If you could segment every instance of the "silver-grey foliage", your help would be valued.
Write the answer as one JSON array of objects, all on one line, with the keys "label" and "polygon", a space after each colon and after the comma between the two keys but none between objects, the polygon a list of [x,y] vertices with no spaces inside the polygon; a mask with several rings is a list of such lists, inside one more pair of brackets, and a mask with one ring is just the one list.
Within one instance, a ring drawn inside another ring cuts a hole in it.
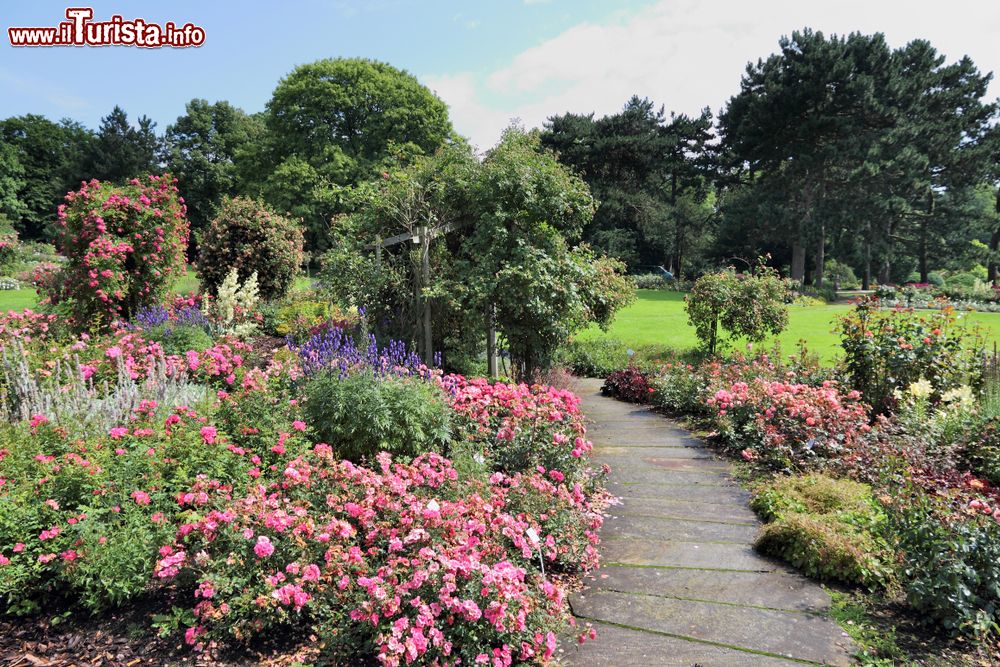
[{"label": "silver-grey foliage", "polygon": [[170,372],[162,353],[154,362],[153,367],[145,378],[137,381],[130,376],[122,357],[118,357],[115,383],[103,382],[95,385],[92,378],[86,378],[78,356],[56,358],[51,374],[46,377],[30,369],[25,351],[18,341],[2,349],[0,356],[0,417],[10,422],[27,420],[40,413],[53,422],[72,428],[82,434],[106,432],[114,426],[121,425],[143,400],[153,400],[162,406],[195,405],[207,398],[208,388],[192,382],[181,369]]}]

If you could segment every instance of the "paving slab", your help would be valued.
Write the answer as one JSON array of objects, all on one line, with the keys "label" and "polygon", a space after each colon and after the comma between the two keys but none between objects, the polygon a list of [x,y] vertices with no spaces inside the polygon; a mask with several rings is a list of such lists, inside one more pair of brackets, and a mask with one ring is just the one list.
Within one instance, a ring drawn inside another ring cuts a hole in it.
[{"label": "paving slab", "polygon": [[629,496],[619,498],[619,503],[609,508],[608,513],[612,516],[625,516],[680,517],[713,521],[739,522],[757,525],[757,517],[748,507],[727,501],[712,503],[684,498],[639,497]]},{"label": "paving slab", "polygon": [[705,571],[655,568],[640,568],[625,565],[604,567],[584,578],[588,590],[604,590],[627,593],[646,594],[800,612],[822,613],[830,608],[830,599],[826,592],[795,574],[772,571],[764,572],[714,571],[707,577]]},{"label": "paving slab", "polygon": [[646,457],[679,458],[698,460],[715,461],[719,460],[703,448],[670,446],[669,444],[645,444],[641,445],[629,444],[601,444],[595,443],[593,450],[594,458],[612,465],[619,459],[623,461],[632,459],[636,453]]},{"label": "paving slab", "polygon": [[578,618],[610,622],[627,627],[657,632],[822,664],[851,666],[850,640],[843,631],[831,632],[829,620],[821,616],[803,613],[744,607],[655,596],[596,591],[570,596],[572,611]]},{"label": "paving slab", "polygon": [[583,411],[590,418],[588,436],[595,444],[594,461],[611,467],[607,489],[620,499],[608,509],[601,535],[602,568],[586,578],[583,589],[569,597],[574,614],[598,627],[598,639],[579,645],[568,634],[561,642],[560,656],[568,665],[700,666],[784,666],[796,664],[851,665],[854,644],[827,615],[831,600],[825,590],[777,562],[755,552],[752,546],[760,525],[747,505],[750,495],[731,478],[731,467],[676,424],[645,407],[621,403],[599,395],[600,380],[584,380],[579,385]]},{"label": "paving slab", "polygon": [[656,482],[628,482],[620,481],[619,476],[613,471],[606,485],[613,495],[624,498],[659,498],[719,504],[733,502],[745,505],[749,502],[750,494],[731,483],[720,482],[715,484],[691,484],[682,479],[670,483]]},{"label": "paving slab", "polygon": [[602,539],[602,562],[618,564],[630,564],[645,567],[676,568],[694,568],[712,570],[772,571],[777,569],[776,563],[757,554],[750,544],[740,544],[721,542],[662,540],[629,536],[620,538],[609,536]]},{"label": "paving slab", "polygon": [[755,524],[714,521],[706,521],[698,518],[654,517],[628,514],[617,517],[601,530],[602,539],[629,537],[644,539],[650,538],[689,542],[694,541],[721,542],[741,544],[753,544],[760,528]]},{"label": "paving slab", "polygon": [[651,632],[638,630],[600,623],[593,623],[598,639],[578,644],[572,636],[565,639],[558,656],[568,665],[596,665],[620,667],[801,667],[801,662],[751,653]]}]

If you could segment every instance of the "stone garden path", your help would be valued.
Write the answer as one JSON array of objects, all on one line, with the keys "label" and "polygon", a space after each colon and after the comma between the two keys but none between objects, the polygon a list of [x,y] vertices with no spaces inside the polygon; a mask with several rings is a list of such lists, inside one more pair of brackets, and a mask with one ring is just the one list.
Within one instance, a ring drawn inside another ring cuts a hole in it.
[{"label": "stone garden path", "polygon": [[602,568],[587,578],[587,588],[569,599],[579,623],[593,622],[599,637],[580,646],[569,640],[563,642],[562,659],[572,666],[715,667],[788,666],[806,664],[851,665],[853,645],[842,629],[825,615],[831,600],[822,588],[777,563],[759,555],[751,548],[760,524],[747,505],[749,495],[731,479],[729,464],[717,459],[692,435],[645,407],[623,403],[600,395],[601,380],[582,380],[579,388],[597,462],[612,466],[608,488],[622,503],[611,507],[601,533]]}]

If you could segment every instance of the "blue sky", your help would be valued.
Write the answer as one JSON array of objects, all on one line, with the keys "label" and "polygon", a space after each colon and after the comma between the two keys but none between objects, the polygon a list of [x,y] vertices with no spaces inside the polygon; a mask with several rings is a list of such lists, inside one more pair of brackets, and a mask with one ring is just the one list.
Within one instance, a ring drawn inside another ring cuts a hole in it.
[{"label": "blue sky", "polygon": [[[616,110],[632,92],[649,97],[671,109],[691,114],[708,105],[716,112],[736,90],[745,63],[774,51],[779,36],[806,25],[829,32],[884,31],[893,46],[917,37],[926,37],[952,60],[968,53],[984,71],[1000,70],[1000,53],[993,44],[1000,31],[1000,3],[966,0],[940,1],[778,0],[699,2],[695,0],[491,0],[458,2],[403,0],[311,0],[224,2],[180,0],[169,2],[94,2],[95,20],[116,14],[155,22],[196,23],[207,31],[206,45],[196,49],[80,48],[11,48],[4,34],[0,44],[0,118],[32,112],[55,118],[69,116],[93,127],[117,103],[133,118],[145,113],[158,122],[161,131],[179,115],[190,98],[225,99],[251,112],[262,110],[278,80],[298,64],[326,57],[359,56],[381,59],[415,74],[449,103],[456,128],[483,149],[490,146],[513,117],[537,126],[549,115],[569,111],[607,113]],[[66,2],[34,1],[0,4],[0,27],[54,25],[63,19]],[[1000,95],[996,83],[990,95]]]}]

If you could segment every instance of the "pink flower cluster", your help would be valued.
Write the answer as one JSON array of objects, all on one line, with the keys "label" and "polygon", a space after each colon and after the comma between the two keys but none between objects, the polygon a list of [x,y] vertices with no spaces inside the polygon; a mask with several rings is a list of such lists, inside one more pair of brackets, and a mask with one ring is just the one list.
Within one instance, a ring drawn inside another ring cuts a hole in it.
[{"label": "pink flower cluster", "polygon": [[169,285],[173,277],[184,270],[188,233],[185,205],[171,176],[150,176],[142,181],[135,179],[121,188],[94,180],[82,185],[79,191],[68,193],[58,212],[59,237],[58,246],[68,260],[57,281],[44,282],[40,285],[50,303],[68,303],[77,322],[108,327],[116,320],[133,312],[141,305],[153,302]]},{"label": "pink flower cluster", "polygon": [[[601,520],[578,485],[570,489],[541,475],[493,475],[489,485],[461,481],[448,460],[436,454],[423,455],[409,464],[394,463],[386,454],[380,455],[378,471],[334,459],[331,448],[321,444],[288,462],[280,482],[250,484],[246,495],[237,497],[227,485],[204,479],[178,501],[194,509],[192,522],[179,526],[176,543],[162,547],[156,574],[163,579],[182,574],[202,583],[195,595],[199,625],[191,635],[192,643],[234,637],[245,640],[285,621],[288,612],[326,618],[342,617],[345,627],[325,629],[334,639],[340,634],[361,640],[340,648],[346,661],[355,656],[349,651],[369,641],[377,648],[379,664],[446,663],[511,665],[514,661],[543,662],[551,658],[556,644],[553,630],[567,614],[562,586],[541,574],[540,557],[555,571],[596,566],[596,532]],[[232,595],[205,594],[205,581],[234,581]],[[585,546],[569,544],[584,535]],[[200,559],[183,556],[199,552]]]},{"label": "pink flower cluster", "polygon": [[852,452],[871,430],[869,423],[868,410],[857,391],[842,392],[834,381],[825,381],[819,386],[758,379],[749,382],[736,382],[727,388],[718,389],[706,402],[720,420],[724,432],[746,460],[753,460],[760,456],[795,466],[804,466],[842,457]]},{"label": "pink flower cluster", "polygon": [[585,437],[586,431],[583,416],[579,409],[580,399],[572,392],[542,385],[491,383],[484,379],[469,380],[461,376],[449,375],[441,379],[442,386],[450,392],[452,406],[466,421],[465,428],[468,439],[483,444],[486,456],[502,471],[531,471],[540,468],[560,473],[572,480],[581,480],[588,468],[587,455],[593,446]]}]

